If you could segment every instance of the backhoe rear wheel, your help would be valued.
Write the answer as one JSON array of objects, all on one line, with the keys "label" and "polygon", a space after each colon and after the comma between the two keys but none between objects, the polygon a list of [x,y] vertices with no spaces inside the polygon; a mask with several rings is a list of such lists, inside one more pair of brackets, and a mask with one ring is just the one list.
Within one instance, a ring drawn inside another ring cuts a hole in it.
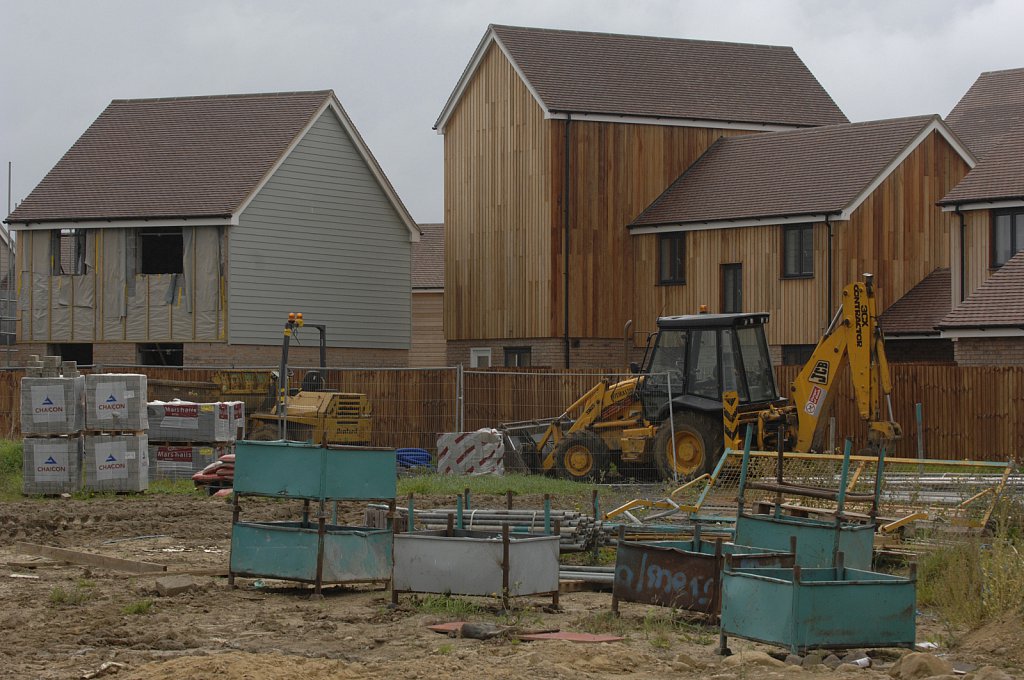
[{"label": "backhoe rear wheel", "polygon": [[587,431],[581,431],[569,435],[560,442],[555,450],[555,465],[561,478],[577,481],[598,481],[608,469],[610,461],[608,448],[603,440],[597,434]]},{"label": "backhoe rear wheel", "polygon": [[[654,440],[653,453],[658,471],[663,480],[685,482],[705,473],[711,474],[724,449],[724,438],[721,421],[701,412],[676,412],[671,423],[667,420],[659,426]],[[675,447],[673,451],[673,431]]]}]

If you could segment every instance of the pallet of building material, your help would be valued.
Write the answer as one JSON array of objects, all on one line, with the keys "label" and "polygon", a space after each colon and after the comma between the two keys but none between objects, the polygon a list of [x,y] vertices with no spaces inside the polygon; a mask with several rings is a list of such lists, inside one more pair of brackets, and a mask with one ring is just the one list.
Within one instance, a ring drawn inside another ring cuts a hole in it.
[{"label": "pallet of building material", "polygon": [[92,431],[115,432],[141,432],[148,428],[147,408],[147,376],[139,374],[91,374],[86,377],[85,390],[86,412],[86,429]]},{"label": "pallet of building material", "polygon": [[156,444],[150,443],[149,448],[149,480],[160,479],[191,479],[193,474],[200,471],[223,455],[234,452],[234,444],[182,444],[170,443]]},{"label": "pallet of building material", "polygon": [[23,494],[28,495],[35,494],[54,495],[78,492],[82,485],[81,465],[82,447],[82,438],[78,436],[65,437],[25,438],[23,444]]},{"label": "pallet of building material", "polygon": [[246,418],[245,401],[229,401],[227,402],[221,402],[229,410],[232,430],[236,438],[240,439],[245,437]]},{"label": "pallet of building material", "polygon": [[79,377],[25,377],[21,378],[20,397],[20,416],[21,432],[25,435],[66,435],[79,433],[85,426],[85,405],[84,400],[85,378]]},{"label": "pallet of building material", "polygon": [[144,434],[86,434],[83,439],[83,465],[85,472],[84,488],[93,491],[136,492],[147,490],[149,482],[149,462],[148,437]]},{"label": "pallet of building material", "polygon": [[236,440],[237,432],[234,403],[225,402],[200,403],[176,400],[168,402],[158,401],[149,402],[147,406],[148,434],[153,441],[181,442],[230,442]]}]

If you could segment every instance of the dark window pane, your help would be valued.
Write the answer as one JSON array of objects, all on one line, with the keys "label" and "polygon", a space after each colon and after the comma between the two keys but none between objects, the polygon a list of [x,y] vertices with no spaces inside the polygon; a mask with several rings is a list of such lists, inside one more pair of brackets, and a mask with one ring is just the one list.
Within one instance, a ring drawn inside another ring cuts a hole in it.
[{"label": "dark window pane", "polygon": [[803,275],[813,275],[813,230],[811,226],[807,226],[802,232],[801,272]]},{"label": "dark window pane", "polygon": [[1008,260],[1012,253],[1011,216],[1007,214],[995,215],[993,231],[993,265],[1000,266]]},{"label": "dark window pane", "polygon": [[813,275],[813,225],[808,224],[783,226],[783,277],[801,277]]},{"label": "dark window pane", "polygon": [[734,331],[728,328],[721,331],[722,353],[722,391],[736,391],[741,401],[749,402],[746,386],[739,373],[739,362],[736,356]]},{"label": "dark window pane", "polygon": [[742,265],[738,264],[730,264],[721,266],[722,288],[722,311],[725,313],[739,313],[742,309]]},{"label": "dark window pane", "polygon": [[685,283],[685,233],[662,234],[659,238],[659,283]]},{"label": "dark window pane", "polygon": [[1024,249],[1024,213],[1019,213],[1014,216],[1015,229],[1014,230],[1014,240],[1012,250],[1014,254]]},{"label": "dark window pane", "polygon": [[687,383],[688,393],[713,399],[721,399],[718,372],[717,333],[712,329],[702,331],[693,331],[690,347],[690,359],[688,363],[689,373]]},{"label": "dark window pane", "polygon": [[166,228],[155,228],[139,229],[137,233],[138,243],[137,247],[139,262],[139,274],[148,274],[183,273],[183,235],[180,227],[170,227]]},{"label": "dark window pane", "polygon": [[774,374],[763,335],[755,327],[745,327],[737,330],[744,370],[749,390],[749,398],[753,401],[767,401],[776,398],[775,389]]}]

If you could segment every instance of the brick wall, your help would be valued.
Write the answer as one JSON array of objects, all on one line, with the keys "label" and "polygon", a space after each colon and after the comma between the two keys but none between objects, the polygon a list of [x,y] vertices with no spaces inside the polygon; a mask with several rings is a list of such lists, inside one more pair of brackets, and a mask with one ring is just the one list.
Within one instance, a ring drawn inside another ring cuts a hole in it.
[{"label": "brick wall", "polygon": [[963,366],[1024,365],[1024,337],[995,337],[991,338],[962,338],[953,343],[956,363]]},{"label": "brick wall", "polygon": [[887,358],[890,363],[952,363],[954,359],[954,345],[952,341],[947,339],[933,339],[901,340],[897,338],[885,338],[885,346]]}]

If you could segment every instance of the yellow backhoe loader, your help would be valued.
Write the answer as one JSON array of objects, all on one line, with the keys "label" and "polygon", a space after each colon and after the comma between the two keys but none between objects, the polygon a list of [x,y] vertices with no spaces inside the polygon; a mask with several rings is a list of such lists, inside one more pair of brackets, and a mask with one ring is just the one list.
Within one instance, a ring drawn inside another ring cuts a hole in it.
[{"label": "yellow backhoe loader", "polygon": [[533,469],[579,480],[599,480],[613,460],[620,469],[631,466],[655,468],[662,479],[684,479],[712,471],[726,445],[737,449],[746,424],[755,424],[758,448],[775,448],[781,435],[787,451],[818,451],[823,415],[832,397],[835,378],[848,363],[861,417],[867,422],[871,444],[877,447],[901,436],[900,427],[893,421],[889,399],[891,384],[882,336],[877,324],[872,277],[866,274],[865,281],[848,285],[842,292],[843,303],[790,390],[789,399],[779,395],[764,333],[768,313],[704,314],[658,318],[658,331],[649,338],[643,364],[631,366],[636,376],[613,384],[608,379],[597,384],[556,418],[547,422],[510,423],[502,426],[509,442]]}]

